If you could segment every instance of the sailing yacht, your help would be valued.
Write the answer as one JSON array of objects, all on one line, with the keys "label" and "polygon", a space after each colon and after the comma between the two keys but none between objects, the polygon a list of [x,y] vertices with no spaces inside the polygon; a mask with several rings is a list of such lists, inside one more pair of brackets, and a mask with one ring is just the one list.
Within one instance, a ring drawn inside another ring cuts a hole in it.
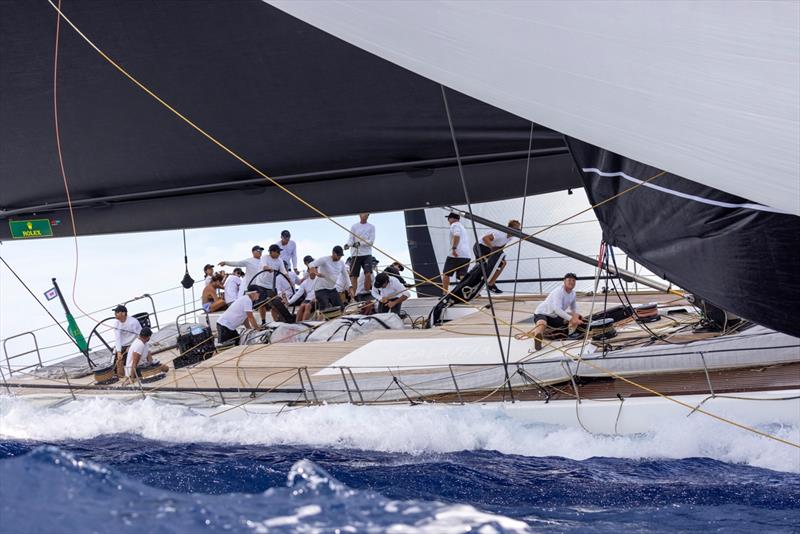
[{"label": "sailing yacht", "polygon": [[[82,397],[151,398],[224,410],[336,404],[505,403],[520,419],[572,425],[603,433],[643,432],[667,412],[715,418],[753,431],[774,423],[800,426],[800,326],[789,311],[800,305],[800,180],[800,94],[797,50],[800,13],[796,4],[743,4],[736,9],[676,3],[614,5],[549,3],[471,3],[253,2],[217,6],[211,18],[204,5],[166,2],[155,9],[124,1],[110,8],[19,2],[3,22],[0,41],[6,67],[0,77],[0,171],[7,186],[2,203],[0,238],[16,238],[19,224],[41,224],[44,237],[186,228],[342,215],[363,210],[406,210],[411,266],[421,297],[404,304],[407,316],[347,314],[303,323],[277,322],[262,332],[242,332],[247,344],[232,347],[213,343],[215,314],[191,313],[162,328],[155,305],[140,318],[158,329],[152,344],[166,368],[136,384],[109,383],[110,349],[96,329],[87,340],[100,348],[67,362],[15,372],[6,353],[5,394],[57,400]],[[503,296],[480,293],[499,263],[498,256],[475,262],[469,276],[445,296],[434,282],[443,261],[437,237],[444,209],[457,211],[477,229],[506,231],[519,241],[508,247]],[[533,350],[531,316],[546,291],[576,264],[584,267],[579,310],[591,320],[579,338],[548,338],[542,351]],[[525,213],[521,203],[582,190],[598,225],[580,236],[594,241],[595,253],[548,241],[548,231],[582,219],[542,220],[542,205]],[[532,244],[558,253],[558,261],[545,269],[522,263]],[[620,253],[655,276],[645,276],[619,265]],[[522,219],[522,230],[504,226],[511,216]],[[60,162],[76,166],[68,181]]]}]

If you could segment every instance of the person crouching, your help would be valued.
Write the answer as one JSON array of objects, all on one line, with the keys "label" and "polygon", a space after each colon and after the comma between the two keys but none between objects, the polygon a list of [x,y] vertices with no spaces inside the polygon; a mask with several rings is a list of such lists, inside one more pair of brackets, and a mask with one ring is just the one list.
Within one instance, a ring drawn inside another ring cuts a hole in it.
[{"label": "person crouching", "polygon": [[244,324],[248,327],[253,329],[257,329],[257,324],[253,314],[253,302],[259,299],[259,291],[249,291],[235,301],[224,313],[217,321],[218,338],[220,345],[234,339],[234,345],[239,345],[239,338],[238,327]]},{"label": "person crouching", "polygon": [[139,375],[137,368],[148,366],[153,363],[148,344],[152,335],[151,329],[147,327],[143,327],[139,333],[138,337],[133,341],[128,349],[125,366],[125,376],[132,381],[139,380]]},{"label": "person crouching", "polygon": [[410,294],[402,283],[395,278],[390,276],[387,273],[383,272],[376,276],[372,291],[372,295],[379,302],[378,312],[383,313],[390,312],[398,314],[400,313],[402,303],[410,297]]}]

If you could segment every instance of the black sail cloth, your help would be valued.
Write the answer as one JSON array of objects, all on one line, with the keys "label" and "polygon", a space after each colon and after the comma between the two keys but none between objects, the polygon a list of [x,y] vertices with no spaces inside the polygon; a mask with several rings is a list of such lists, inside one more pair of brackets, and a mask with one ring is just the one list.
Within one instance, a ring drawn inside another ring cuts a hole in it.
[{"label": "black sail cloth", "polygon": [[[331,216],[462,202],[463,193],[439,85],[332,36],[258,0],[216,1],[159,0],[101,0],[63,3],[64,13],[114,60],[171,105],[252,164]],[[320,216],[256,174],[187,125],[118,72],[62,21],[60,29],[57,87],[61,145],[79,235],[293,220]],[[73,234],[56,149],[53,102],[53,77],[56,13],[45,0],[5,0],[0,3],[0,238],[9,238],[9,220],[51,219],[55,237]],[[510,179],[516,184],[525,172],[530,122],[462,94],[451,93],[450,100],[471,196],[476,202],[516,196],[516,188],[503,187]],[[537,127],[533,141],[538,179],[530,192],[556,191],[580,184],[560,134]]]},{"label": "black sail cloth", "polygon": [[[768,208],[672,174],[667,173],[594,209],[606,242],[621,249],[657,275],[745,319],[794,336],[800,336],[800,323],[796,315],[800,306],[800,217],[777,212]],[[577,166],[582,170],[583,180],[590,202],[594,205],[660,173],[657,169],[572,138],[566,140]],[[756,188],[758,180],[754,177],[753,182]]]}]

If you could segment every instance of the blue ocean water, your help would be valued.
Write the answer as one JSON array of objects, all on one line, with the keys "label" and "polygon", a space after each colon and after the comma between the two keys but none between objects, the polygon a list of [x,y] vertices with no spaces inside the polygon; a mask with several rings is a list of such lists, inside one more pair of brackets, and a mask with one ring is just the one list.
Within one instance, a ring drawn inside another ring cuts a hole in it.
[{"label": "blue ocean water", "polygon": [[[178,405],[153,399],[116,401],[101,397],[57,402],[0,396],[0,533],[60,534],[64,533],[347,532],[578,532],[800,532],[800,453],[797,449],[713,420],[680,414],[654,419],[652,431],[631,435],[590,434],[579,428],[526,422],[512,406],[449,406],[379,407],[340,405],[281,410],[270,407],[224,410]],[[791,442],[800,442],[800,428],[776,424],[761,429]]]},{"label": "blue ocean water", "polygon": [[174,443],[147,439],[133,434],[114,434],[87,439],[45,443],[28,440],[0,441],[0,531],[12,533],[133,532],[422,532],[558,532],[569,530],[588,532],[684,532],[705,531],[728,532],[796,532],[800,523],[800,478],[795,474],[703,458],[663,459],[588,458],[583,460],[515,455],[486,450],[418,454],[293,445],[237,445],[213,443]]}]

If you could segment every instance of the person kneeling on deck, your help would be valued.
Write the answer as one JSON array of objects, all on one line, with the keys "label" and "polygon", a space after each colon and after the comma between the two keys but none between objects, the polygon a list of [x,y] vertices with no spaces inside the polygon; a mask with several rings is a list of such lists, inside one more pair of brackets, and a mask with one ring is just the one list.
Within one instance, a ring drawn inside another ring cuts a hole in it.
[{"label": "person kneeling on deck", "polygon": [[151,329],[147,327],[143,327],[139,333],[138,337],[132,342],[128,350],[125,365],[125,376],[133,381],[139,379],[139,373],[136,369],[152,365],[153,362],[152,357],[149,353],[149,348],[148,343],[152,335]]},{"label": "person kneeling on deck", "polygon": [[218,273],[213,275],[211,281],[204,289],[201,296],[201,306],[207,313],[218,312],[216,311],[224,310],[227,305],[225,299],[219,296],[217,292],[220,289],[224,287],[222,274]]},{"label": "person kneeling on deck", "polygon": [[332,248],[332,255],[321,257],[309,263],[309,272],[316,276],[315,285],[315,294],[318,308],[323,311],[333,308],[342,308],[342,304],[337,287],[337,283],[341,288],[346,288],[350,286],[350,282],[345,263],[341,259],[344,254],[342,247],[338,245]]},{"label": "person kneeling on deck", "polygon": [[218,339],[219,343],[223,344],[231,340],[235,340],[234,345],[239,345],[239,335],[237,329],[243,324],[249,328],[255,329],[258,327],[253,313],[253,304],[259,297],[259,291],[248,291],[234,302],[217,321]]},{"label": "person kneeling on deck", "polygon": [[570,334],[584,321],[581,315],[577,314],[576,298],[574,290],[576,283],[576,275],[572,273],[566,273],[563,279],[563,285],[552,291],[548,296],[546,300],[539,304],[535,310],[534,317],[535,327],[532,332],[534,336],[534,344],[537,351],[542,348],[542,340],[546,327],[561,329],[567,328]]},{"label": "person kneeling on deck", "polygon": [[[316,274],[307,271],[305,278],[302,281],[299,288],[288,301],[288,306],[297,306],[296,313],[296,322],[301,322],[310,318],[314,308],[316,299],[314,289]],[[313,261],[312,256],[306,256],[303,262],[307,265]]]},{"label": "person kneeling on deck", "polygon": [[372,294],[379,303],[378,311],[381,313],[391,312],[396,314],[400,313],[402,303],[409,298],[410,294],[402,283],[395,278],[390,276],[386,273],[381,273],[376,276],[372,290]]},{"label": "person kneeling on deck", "polygon": [[[510,234],[498,230],[494,230],[483,236],[480,243],[476,244],[476,258],[485,257],[488,261],[488,256],[493,253],[500,254],[502,249],[507,245],[513,236]],[[493,275],[487,283],[487,290],[499,294],[503,292],[496,285],[497,280],[507,264],[504,258]],[[521,223],[516,220],[510,220],[507,225],[510,228],[521,229]]]},{"label": "person kneeling on deck", "polygon": [[125,374],[124,370],[127,353],[131,344],[136,340],[142,329],[141,325],[137,319],[133,317],[129,317],[127,309],[124,305],[118,305],[113,310],[116,320],[114,327],[115,333],[116,375],[121,379]]}]

